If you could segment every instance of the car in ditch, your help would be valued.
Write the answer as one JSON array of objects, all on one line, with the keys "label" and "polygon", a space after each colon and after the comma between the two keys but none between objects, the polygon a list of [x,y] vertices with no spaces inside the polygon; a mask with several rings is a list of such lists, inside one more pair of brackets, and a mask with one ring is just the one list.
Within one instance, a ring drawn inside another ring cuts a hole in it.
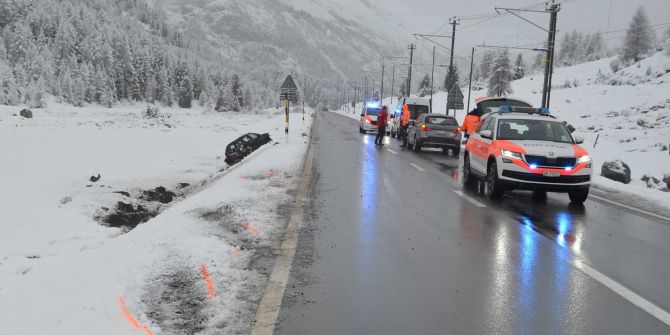
[{"label": "car in ditch", "polygon": [[261,134],[255,133],[247,133],[228,144],[225,151],[226,160],[224,161],[230,165],[236,164],[248,155],[262,146],[272,141],[268,133]]},{"label": "car in ditch", "polygon": [[534,198],[546,199],[546,192],[556,192],[567,193],[572,203],[581,204],[587,199],[592,177],[592,161],[587,151],[582,147],[583,139],[572,135],[565,123],[561,122],[546,109],[537,109],[500,105],[497,111],[486,113],[466,144],[463,163],[463,181],[466,186],[473,186],[478,180],[483,182],[485,193],[492,199],[500,199],[504,192],[512,190],[527,190],[534,191]]}]

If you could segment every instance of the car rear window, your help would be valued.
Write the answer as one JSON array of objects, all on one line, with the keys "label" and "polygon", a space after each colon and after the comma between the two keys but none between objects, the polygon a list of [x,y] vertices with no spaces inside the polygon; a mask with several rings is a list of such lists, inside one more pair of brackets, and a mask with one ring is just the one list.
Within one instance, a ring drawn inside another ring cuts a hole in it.
[{"label": "car rear window", "polygon": [[424,120],[426,124],[436,125],[453,126],[458,126],[458,124],[456,120],[452,118],[442,117],[428,117]]},{"label": "car rear window", "polygon": [[416,120],[420,116],[424,114],[428,114],[429,112],[429,106],[421,105],[416,105],[408,104],[408,108],[410,112],[410,119]]}]

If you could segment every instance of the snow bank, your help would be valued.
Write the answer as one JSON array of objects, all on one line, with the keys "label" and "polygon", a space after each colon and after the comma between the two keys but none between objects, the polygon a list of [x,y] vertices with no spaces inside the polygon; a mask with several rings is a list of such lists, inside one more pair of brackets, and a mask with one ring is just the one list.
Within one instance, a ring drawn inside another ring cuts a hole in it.
[{"label": "snow bank", "polygon": [[[308,140],[301,133],[309,132],[310,118],[303,122],[299,113],[292,115],[291,134],[287,139],[283,133],[283,112],[271,110],[256,114],[209,114],[198,110],[162,109],[165,117],[159,120],[142,118],[142,106],[112,109],[57,106],[44,110],[34,110],[35,118],[28,120],[15,115],[21,108],[2,106],[0,110],[0,144],[4,162],[0,167],[0,177],[4,190],[0,194],[0,209],[3,213],[0,241],[0,322],[4,333],[19,334],[137,334],[127,316],[133,317],[156,333],[195,333],[204,325],[211,329],[205,333],[246,332],[266,279],[260,260],[272,257],[286,221],[280,209],[291,201],[289,193],[298,177]],[[92,218],[102,206],[111,206],[126,197],[112,191],[130,191],[160,186],[173,187],[179,183],[212,185],[188,197],[164,206],[162,214],[125,234],[119,229],[103,227]],[[251,132],[269,132],[276,144],[268,144],[232,170],[226,170],[224,146],[243,133]],[[204,276],[204,264],[215,292],[215,298],[210,296]],[[124,316],[119,300],[122,296],[129,315]],[[94,184],[88,178],[99,173],[102,179]]]}]

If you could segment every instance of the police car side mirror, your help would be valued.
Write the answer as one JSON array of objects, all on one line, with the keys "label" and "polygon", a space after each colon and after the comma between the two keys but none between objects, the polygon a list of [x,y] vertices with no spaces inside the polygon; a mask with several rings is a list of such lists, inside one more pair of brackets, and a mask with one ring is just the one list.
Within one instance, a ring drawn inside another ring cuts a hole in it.
[{"label": "police car side mirror", "polygon": [[491,130],[484,130],[480,132],[480,135],[482,138],[491,139],[493,138],[493,135]]},{"label": "police car side mirror", "polygon": [[584,138],[579,136],[575,136],[575,143],[578,144],[583,144],[584,142]]}]

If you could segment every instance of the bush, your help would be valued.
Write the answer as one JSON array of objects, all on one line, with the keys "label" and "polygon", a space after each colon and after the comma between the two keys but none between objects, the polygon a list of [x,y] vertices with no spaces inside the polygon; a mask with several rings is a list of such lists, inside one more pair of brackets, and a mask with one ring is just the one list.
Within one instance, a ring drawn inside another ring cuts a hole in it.
[{"label": "bush", "polygon": [[151,118],[155,119],[160,117],[161,116],[160,111],[158,106],[154,105],[148,105],[145,112],[145,118]]},{"label": "bush", "polygon": [[621,68],[621,63],[619,59],[617,57],[610,62],[610,67],[613,73],[614,73],[618,72]]}]

